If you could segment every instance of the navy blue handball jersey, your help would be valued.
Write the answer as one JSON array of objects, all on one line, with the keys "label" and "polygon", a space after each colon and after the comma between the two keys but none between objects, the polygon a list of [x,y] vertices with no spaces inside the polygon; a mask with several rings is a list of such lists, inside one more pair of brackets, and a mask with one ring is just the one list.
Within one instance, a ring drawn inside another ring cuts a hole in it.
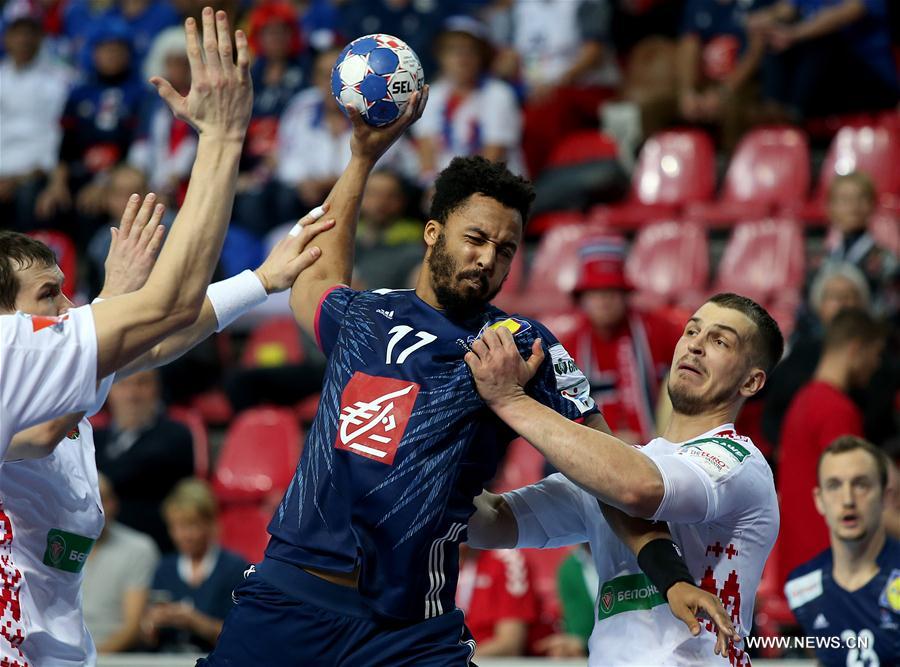
[{"label": "navy blue handball jersey", "polygon": [[791,573],[785,586],[787,600],[806,636],[818,638],[822,642],[815,651],[821,664],[827,667],[884,667],[900,665],[900,543],[888,538],[876,560],[880,570],[867,584],[853,592],[843,589],[833,579],[833,556],[830,548]]},{"label": "navy blue handball jersey", "polygon": [[520,350],[527,355],[535,338],[540,337],[548,357],[527,389],[531,396],[573,420],[596,411],[584,376],[552,334],[536,321],[509,316],[490,305],[468,322],[455,322],[420,299],[413,290],[381,290],[360,292],[339,286],[324,295],[316,316],[316,335],[328,361],[321,401],[294,478],[268,528],[272,536],[265,558],[336,572],[350,572],[359,567],[359,592],[378,616],[407,621],[427,619],[453,610],[458,570],[458,543],[464,540],[474,498],[492,478],[514,434],[481,401],[463,357],[469,346],[486,328],[504,326],[512,332]]}]

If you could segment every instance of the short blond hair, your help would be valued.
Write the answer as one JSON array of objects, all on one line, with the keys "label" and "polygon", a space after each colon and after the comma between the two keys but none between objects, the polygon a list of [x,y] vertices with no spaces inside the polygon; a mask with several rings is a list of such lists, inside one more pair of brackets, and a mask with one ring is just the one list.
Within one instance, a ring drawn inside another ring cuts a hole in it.
[{"label": "short blond hair", "polygon": [[210,521],[216,521],[219,506],[209,484],[202,480],[195,478],[189,478],[180,481],[162,502],[162,513],[167,516],[174,511],[194,511],[201,517]]},{"label": "short blond hair", "polygon": [[831,201],[838,186],[843,183],[847,182],[854,183],[862,189],[866,197],[870,202],[874,202],[876,198],[876,190],[874,182],[867,173],[860,171],[852,171],[852,172],[835,176],[830,185],[828,191],[828,200]]}]

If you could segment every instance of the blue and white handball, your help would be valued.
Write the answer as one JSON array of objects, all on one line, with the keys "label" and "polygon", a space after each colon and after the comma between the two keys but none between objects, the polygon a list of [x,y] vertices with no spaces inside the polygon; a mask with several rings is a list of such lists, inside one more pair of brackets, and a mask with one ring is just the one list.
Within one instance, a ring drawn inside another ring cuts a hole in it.
[{"label": "blue and white handball", "polygon": [[398,38],[384,34],[372,34],[358,38],[345,47],[339,56],[332,71],[332,93],[345,113],[347,104],[360,111],[366,123],[375,126],[384,126],[396,120],[403,112],[413,92],[422,90],[424,83],[424,73],[418,57],[408,45]]}]

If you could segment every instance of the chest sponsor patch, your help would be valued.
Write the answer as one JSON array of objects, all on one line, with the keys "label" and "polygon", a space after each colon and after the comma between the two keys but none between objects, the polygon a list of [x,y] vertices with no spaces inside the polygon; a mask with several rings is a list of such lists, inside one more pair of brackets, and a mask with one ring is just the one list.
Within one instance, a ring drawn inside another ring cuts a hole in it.
[{"label": "chest sponsor patch", "polygon": [[658,590],[643,573],[634,574],[621,576],[605,582],[601,587],[598,603],[598,620],[602,621],[613,616],[627,611],[648,610],[659,605],[667,604]]},{"label": "chest sponsor patch", "polygon": [[822,570],[819,569],[812,572],[788,581],[785,586],[785,592],[790,609],[796,609],[823,595]]},{"label": "chest sponsor patch", "polygon": [[718,480],[743,462],[750,455],[750,451],[738,442],[727,438],[713,437],[689,442],[681,446],[677,452],[678,455],[687,457],[694,463],[700,466],[714,480]]},{"label": "chest sponsor patch", "polygon": [[890,609],[895,612],[900,613],[900,569],[893,569],[889,577],[886,585],[880,596],[879,603],[882,607]]},{"label": "chest sponsor patch", "polygon": [[510,317],[491,323],[485,324],[477,334],[473,336],[469,336],[466,341],[470,345],[480,338],[488,330],[497,330],[501,328],[506,328],[512,333],[514,337],[531,329],[533,325],[527,320],[514,317]]},{"label": "chest sponsor patch", "polygon": [[341,397],[338,431],[334,448],[348,451],[387,465],[392,465],[412,412],[420,387],[416,382],[367,375],[357,371],[345,387]]},{"label": "chest sponsor patch", "polygon": [[94,539],[57,529],[51,529],[47,535],[47,544],[43,559],[43,564],[53,568],[72,573],[78,573],[82,571],[88,555],[95,543]]}]

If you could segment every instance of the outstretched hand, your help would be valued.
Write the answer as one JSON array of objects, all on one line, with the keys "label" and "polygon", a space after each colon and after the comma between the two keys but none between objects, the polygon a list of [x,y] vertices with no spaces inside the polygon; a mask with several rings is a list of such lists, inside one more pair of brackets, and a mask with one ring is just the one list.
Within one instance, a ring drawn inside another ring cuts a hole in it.
[{"label": "outstretched hand", "polygon": [[150,193],[144,199],[142,204],[138,194],[131,195],[124,211],[118,228],[111,228],[111,242],[105,263],[105,275],[104,284],[99,297],[108,298],[132,292],[142,288],[155,264],[164,239],[165,227],[160,223],[166,208],[161,204],[157,204],[156,194]]},{"label": "outstretched hand", "polygon": [[328,203],[315,209],[299,220],[293,231],[275,245],[264,262],[255,272],[269,294],[289,289],[297,279],[301,272],[313,264],[321,254],[321,249],[315,246],[307,247],[308,243],[318,234],[331,228],[335,223],[334,219],[317,221],[328,208]]},{"label": "outstretched hand", "polygon": [[687,625],[692,635],[697,636],[701,630],[697,615],[704,613],[715,625],[717,637],[715,651],[716,655],[727,657],[729,646],[732,642],[739,642],[741,639],[733,624],[720,599],[715,595],[686,582],[678,582],[670,587],[667,593],[668,604],[673,615]]},{"label": "outstretched hand", "polygon": [[185,21],[186,46],[191,73],[191,88],[186,96],[181,96],[167,80],[159,76],[149,79],[176,117],[187,122],[195,128],[201,136],[210,136],[219,139],[243,141],[251,117],[253,94],[250,73],[250,57],[247,36],[239,29],[234,35],[237,52],[237,64],[234,60],[229,20],[224,11],[214,12],[211,7],[204,7],[202,14],[202,50],[196,22],[192,17]]},{"label": "outstretched hand", "polygon": [[349,105],[345,107],[353,128],[351,142],[351,151],[353,155],[375,162],[381,157],[414,122],[420,118],[426,106],[429,92],[429,86],[425,85],[422,91],[413,92],[403,113],[397,120],[384,127],[374,127],[365,122],[359,110]]},{"label": "outstretched hand", "polygon": [[527,360],[523,359],[517,347],[512,333],[504,327],[500,327],[496,330],[488,329],[472,344],[471,351],[466,354],[464,358],[472,373],[479,395],[490,405],[499,404],[522,395],[525,386],[536,373],[545,356],[539,339],[535,340],[532,346],[532,354]]}]

